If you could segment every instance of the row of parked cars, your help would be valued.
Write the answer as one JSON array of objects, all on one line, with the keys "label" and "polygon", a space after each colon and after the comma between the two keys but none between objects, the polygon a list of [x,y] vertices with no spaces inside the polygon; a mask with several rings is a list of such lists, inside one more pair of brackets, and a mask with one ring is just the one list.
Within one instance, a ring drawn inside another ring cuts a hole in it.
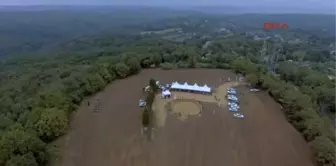
[{"label": "row of parked cars", "polygon": [[237,92],[235,88],[228,88],[227,91],[227,95],[229,111],[232,112],[236,112],[232,115],[236,118],[237,118],[241,119],[245,117],[242,115],[243,114],[237,113],[238,112],[240,107],[239,106],[239,101],[237,96]]}]

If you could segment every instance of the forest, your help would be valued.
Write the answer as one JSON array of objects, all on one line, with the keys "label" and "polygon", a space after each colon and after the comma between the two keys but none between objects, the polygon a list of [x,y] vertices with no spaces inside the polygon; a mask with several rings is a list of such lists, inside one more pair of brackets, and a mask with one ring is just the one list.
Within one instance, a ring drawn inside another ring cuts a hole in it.
[{"label": "forest", "polygon": [[[0,39],[12,38],[12,42],[2,41],[0,52],[2,56],[0,68],[0,135],[0,166],[40,166],[47,165],[57,155],[58,149],[52,142],[67,132],[70,116],[84,98],[102,90],[108,84],[118,79],[122,79],[138,73],[144,68],[160,68],[167,70],[178,68],[211,68],[230,69],[243,74],[252,85],[261,88],[266,91],[283,106],[285,115],[290,123],[298,130],[309,144],[319,166],[326,166],[335,165],[335,131],[333,121],[335,113],[335,80],[328,77],[329,73],[334,73],[335,54],[330,54],[329,45],[335,43],[333,34],[322,30],[317,26],[331,25],[330,20],[325,18],[325,22],[300,31],[296,36],[292,36],[298,29],[288,32],[280,32],[287,34],[289,39],[299,38],[306,41],[300,44],[283,43],[282,55],[276,68],[276,74],[269,73],[260,51],[263,46],[263,41],[247,39],[242,34],[251,28],[254,32],[256,27],[233,28],[241,21],[233,21],[235,17],[225,16],[223,20],[218,20],[218,16],[202,15],[198,14],[188,17],[161,16],[162,21],[149,18],[150,21],[122,23],[110,32],[103,30],[110,28],[111,23],[102,24],[90,21],[99,21],[94,14],[87,13],[90,17],[77,13],[72,16],[79,20],[86,20],[94,25],[101,24],[102,28],[85,27],[88,29],[77,29],[69,17],[64,17],[56,13],[52,13],[47,17],[41,17],[40,13],[25,16],[39,23],[32,25],[20,18],[25,13],[9,13],[5,15],[0,14],[0,20],[8,19],[12,24],[0,24]],[[183,41],[166,40],[161,34],[143,35],[133,32],[165,29],[179,27],[186,19],[190,22],[183,27],[184,33],[197,33]],[[213,30],[226,25],[232,32],[230,38],[219,35],[212,37],[220,32]],[[131,27],[124,29],[124,33],[111,33],[122,27]],[[65,20],[70,26],[63,29],[59,24],[63,24]],[[203,47],[208,41],[212,41],[207,47]],[[69,37],[75,30],[79,33]],[[25,39],[31,47],[27,49]],[[268,41],[269,45],[274,46],[274,42]],[[76,26],[84,28],[81,22]],[[121,20],[111,18],[111,22]],[[13,38],[11,34],[21,34]],[[24,41],[16,42],[22,37]],[[60,44],[52,44],[54,40]],[[209,20],[206,25],[204,19]],[[161,24],[157,22],[163,22],[168,24]],[[21,23],[25,26],[18,27]],[[327,16],[332,18],[336,16]]]}]

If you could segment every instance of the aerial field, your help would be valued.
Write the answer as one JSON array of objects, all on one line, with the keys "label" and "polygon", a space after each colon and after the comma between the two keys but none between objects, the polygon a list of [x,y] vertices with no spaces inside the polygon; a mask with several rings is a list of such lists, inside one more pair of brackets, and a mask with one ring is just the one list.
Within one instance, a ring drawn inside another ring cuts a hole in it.
[{"label": "aerial field", "polygon": [[[234,119],[228,110],[226,104],[225,95],[226,87],[236,85],[227,81],[227,77],[236,78],[232,72],[223,70],[197,69],[189,69],[165,71],[157,69],[144,70],[138,75],[114,82],[103,91],[83,102],[73,117],[68,134],[61,139],[62,151],[59,165],[66,166],[313,166],[309,149],[307,144],[300,135],[286,120],[282,113],[279,105],[263,92],[251,93],[242,84],[236,89],[243,94],[239,95],[241,112],[245,115],[245,119]],[[162,99],[158,94],[153,105],[156,126],[153,139],[149,141],[146,136],[142,134],[141,115],[143,109],[138,107],[138,101],[143,96],[142,88],[148,85],[149,78],[153,78],[165,84],[175,81],[182,83],[187,82],[191,84],[206,85],[217,88],[213,95],[195,95],[183,92],[173,92],[174,99]],[[101,101],[99,111],[93,111],[93,104],[88,105],[88,101],[93,103],[97,100]]]}]

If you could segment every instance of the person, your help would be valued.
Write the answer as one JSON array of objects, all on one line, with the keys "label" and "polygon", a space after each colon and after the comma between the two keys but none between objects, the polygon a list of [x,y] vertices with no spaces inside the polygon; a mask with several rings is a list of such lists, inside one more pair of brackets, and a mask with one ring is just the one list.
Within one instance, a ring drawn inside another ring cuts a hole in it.
[{"label": "person", "polygon": [[90,106],[90,101],[88,101],[88,106]]}]

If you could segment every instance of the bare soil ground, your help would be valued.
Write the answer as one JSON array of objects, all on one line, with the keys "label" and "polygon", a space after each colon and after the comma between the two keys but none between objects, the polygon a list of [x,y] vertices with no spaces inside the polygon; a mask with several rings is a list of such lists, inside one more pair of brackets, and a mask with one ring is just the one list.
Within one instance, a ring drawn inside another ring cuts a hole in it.
[{"label": "bare soil ground", "polygon": [[178,99],[172,101],[166,105],[166,108],[169,107],[168,110],[170,111],[174,114],[178,116],[181,120],[185,120],[190,116],[194,116],[198,115],[200,116],[202,109],[202,105],[197,101],[189,99]]},{"label": "bare soil ground", "polygon": [[154,78],[163,83],[170,83],[174,81],[182,82],[187,81],[191,83],[196,82],[200,85],[205,84],[216,86],[223,84],[220,79],[227,81],[228,76],[235,78],[231,72],[220,70],[191,69],[189,70],[174,70],[170,71],[152,70],[145,70],[140,74],[111,84],[102,92],[91,98],[90,102],[98,98],[101,102],[101,111],[93,112],[92,108],[87,106],[87,100],[83,102],[73,119],[68,134],[62,139],[63,148],[60,165],[65,166],[217,166],[221,165],[230,166],[312,166],[310,159],[311,155],[305,142],[300,135],[285,119],[278,105],[268,96],[263,93],[250,93],[244,88],[238,88],[245,94],[240,96],[242,113],[245,115],[245,119],[233,119],[232,114],[225,108],[220,108],[215,103],[201,102],[203,110],[201,117],[193,116],[183,122],[174,116],[166,115],[164,127],[155,129],[154,138],[150,143],[141,132],[141,110],[137,105],[142,95],[141,89],[147,85],[150,78]]},{"label": "bare soil ground", "polygon": [[[191,100],[194,102],[198,102],[196,103],[203,102],[212,103],[217,105],[222,108],[227,108],[227,104],[228,104],[226,97],[225,97],[227,93],[227,88],[239,86],[237,85],[242,84],[244,83],[232,82],[225,82],[223,78],[218,82],[221,84],[217,84],[217,87],[213,87],[213,93],[210,95],[199,94],[177,91],[171,91],[172,95],[172,97],[167,99],[163,99],[160,94],[157,94],[153,105],[153,109],[155,114],[155,121],[158,127],[163,127],[165,123],[168,111],[167,112],[166,106],[176,100]],[[180,108],[178,111],[177,109],[172,109],[173,113],[178,113],[182,116],[178,116],[183,119],[184,119],[190,116],[195,109],[191,107],[187,106],[187,103],[184,107],[183,112]],[[212,111],[215,112],[215,110]]]}]

